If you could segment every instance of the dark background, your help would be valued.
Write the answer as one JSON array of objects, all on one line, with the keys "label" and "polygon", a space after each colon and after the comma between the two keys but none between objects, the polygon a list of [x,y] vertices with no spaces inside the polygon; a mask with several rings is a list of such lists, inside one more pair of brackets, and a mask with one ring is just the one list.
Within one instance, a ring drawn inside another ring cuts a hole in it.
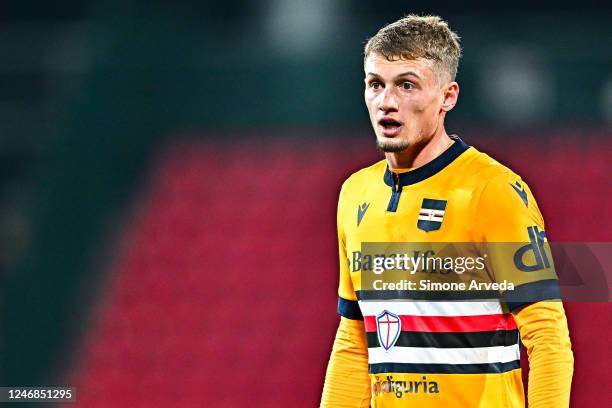
[{"label": "dark background", "polygon": [[[68,1],[56,3],[4,2],[0,7],[0,181],[0,268],[2,283],[1,372],[3,385],[78,385],[81,406],[314,406],[318,402],[337,317],[335,310],[337,275],[335,207],[340,182],[353,171],[378,159],[363,100],[362,47],[381,25],[413,12],[440,14],[461,37],[464,55],[459,69],[460,101],[447,118],[447,132],[456,133],[521,174],[535,192],[552,241],[611,241],[609,156],[612,151],[612,11],[589,1],[567,7],[555,2],[499,4],[473,1],[469,10],[457,2],[431,2],[288,0],[252,1]],[[606,406],[599,391],[609,388],[610,303],[575,303],[566,305],[576,356],[573,407]]]}]

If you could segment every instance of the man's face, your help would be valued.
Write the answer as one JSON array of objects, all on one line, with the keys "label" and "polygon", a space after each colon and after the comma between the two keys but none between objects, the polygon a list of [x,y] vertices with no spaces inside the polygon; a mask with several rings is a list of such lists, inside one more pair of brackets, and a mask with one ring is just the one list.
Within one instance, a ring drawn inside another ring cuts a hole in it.
[{"label": "man's face", "polygon": [[366,60],[364,65],[365,73],[365,101],[368,109],[371,122],[376,134],[378,147],[385,152],[400,152],[409,147],[427,142],[443,124],[444,113],[446,109],[442,109],[445,97],[444,87],[438,81],[432,69],[431,61],[421,58],[414,60],[398,59],[391,61],[380,55],[372,54]]}]

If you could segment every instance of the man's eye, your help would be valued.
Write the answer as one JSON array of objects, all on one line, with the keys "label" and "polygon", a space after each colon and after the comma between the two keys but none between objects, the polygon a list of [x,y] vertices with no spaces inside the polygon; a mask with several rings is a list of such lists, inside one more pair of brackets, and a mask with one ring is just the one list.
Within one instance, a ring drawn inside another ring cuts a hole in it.
[{"label": "man's eye", "polygon": [[410,82],[403,82],[402,84],[402,88],[406,90],[414,89],[413,88],[413,84]]},{"label": "man's eye", "polygon": [[370,87],[374,89],[379,89],[381,86],[380,82],[376,81],[372,81],[371,83],[370,81]]}]

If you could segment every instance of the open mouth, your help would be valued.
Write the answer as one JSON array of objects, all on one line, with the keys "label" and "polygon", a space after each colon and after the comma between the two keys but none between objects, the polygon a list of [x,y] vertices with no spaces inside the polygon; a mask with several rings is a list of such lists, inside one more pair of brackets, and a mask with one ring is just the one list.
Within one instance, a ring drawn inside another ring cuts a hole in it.
[{"label": "open mouth", "polygon": [[381,119],[379,122],[379,124],[385,128],[392,128],[401,126],[401,124],[400,122],[393,119]]},{"label": "open mouth", "polygon": [[387,137],[391,137],[396,136],[399,132],[399,130],[402,125],[402,123],[398,121],[391,118],[384,118],[378,121],[379,125],[381,126],[383,135]]}]

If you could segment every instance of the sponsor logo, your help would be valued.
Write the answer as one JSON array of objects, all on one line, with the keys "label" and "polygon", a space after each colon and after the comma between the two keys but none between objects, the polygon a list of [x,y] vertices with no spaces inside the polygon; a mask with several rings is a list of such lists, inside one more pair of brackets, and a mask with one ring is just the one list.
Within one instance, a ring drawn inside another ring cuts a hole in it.
[{"label": "sponsor logo", "polygon": [[359,226],[366,212],[370,205],[370,203],[365,203],[365,202],[358,206],[357,213],[357,226]]},{"label": "sponsor logo", "polygon": [[376,375],[376,381],[373,385],[372,390],[375,396],[376,396],[386,393],[393,393],[397,398],[401,398],[406,394],[418,393],[427,394],[427,393],[436,394],[440,392],[438,384],[436,381],[428,380],[426,376],[424,376],[418,381],[401,381],[393,380],[393,376],[388,376],[382,380]]},{"label": "sponsor logo", "polygon": [[417,228],[427,232],[438,230],[440,229],[443,219],[447,202],[446,200],[440,200],[424,198],[422,204],[419,214],[417,224]]},{"label": "sponsor logo", "polygon": [[527,193],[524,189],[524,185],[523,187],[517,180],[515,183],[511,185],[516,192],[519,196],[525,205],[527,208],[528,206],[528,198]]},{"label": "sponsor logo", "polygon": [[[545,250],[545,245],[546,236],[545,231],[540,231],[537,226],[529,226],[527,229],[530,241],[530,243],[520,248],[519,248],[514,255],[514,265],[520,270],[524,272],[533,272],[550,267],[549,259]],[[533,263],[527,264],[525,260],[525,255],[530,254],[533,258]]]},{"label": "sponsor logo", "polygon": [[396,315],[386,310],[379,314],[376,319],[377,325],[377,331],[379,343],[386,351],[389,351],[395,344],[401,332],[401,319]]}]

